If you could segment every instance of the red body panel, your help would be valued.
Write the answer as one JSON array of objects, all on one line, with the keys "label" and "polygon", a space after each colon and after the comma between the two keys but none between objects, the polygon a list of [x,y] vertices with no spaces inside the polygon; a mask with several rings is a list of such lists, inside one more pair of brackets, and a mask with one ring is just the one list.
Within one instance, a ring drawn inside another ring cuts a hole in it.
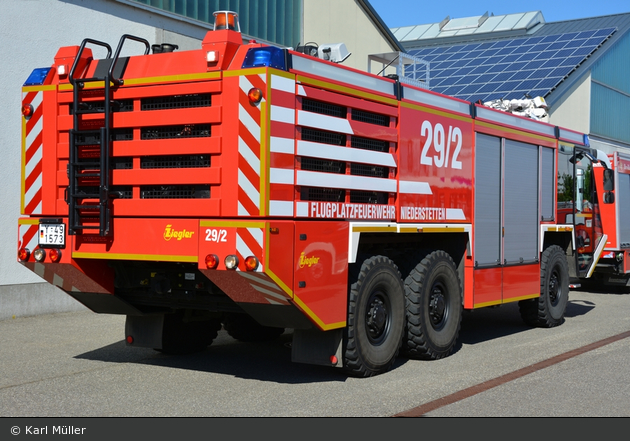
[{"label": "red body panel", "polygon": [[348,250],[346,244],[349,234],[347,222],[314,222],[304,221],[296,224],[294,261],[295,287],[295,302],[302,310],[310,310],[312,315],[320,318],[324,329],[329,329],[344,326],[347,312],[347,288]]},{"label": "red body panel", "polygon": [[399,222],[437,222],[441,223],[460,222],[472,222],[472,195],[473,175],[472,170],[473,148],[472,120],[468,117],[448,113],[439,110],[414,106],[402,106],[400,110],[399,173]]}]

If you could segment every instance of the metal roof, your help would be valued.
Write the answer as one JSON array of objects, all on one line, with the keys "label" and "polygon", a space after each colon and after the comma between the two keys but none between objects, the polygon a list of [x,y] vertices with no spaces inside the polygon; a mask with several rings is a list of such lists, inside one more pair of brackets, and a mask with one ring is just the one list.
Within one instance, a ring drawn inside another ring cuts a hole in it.
[{"label": "metal roof", "polygon": [[526,94],[533,96],[544,96],[550,105],[556,100],[588,71],[589,67],[595,62],[620,38],[630,30],[630,13],[548,23],[544,19],[540,11],[496,16],[485,15],[463,19],[446,19],[440,23],[392,29],[394,36],[400,40],[407,52],[430,63],[431,90],[472,101],[480,99],[484,101],[500,97],[521,98]]},{"label": "metal roof", "polygon": [[442,42],[444,38],[453,41],[465,41],[470,38],[490,33],[503,33],[512,35],[525,33],[545,21],[541,11],[530,12],[497,16],[486,14],[479,16],[452,19],[448,16],[440,23],[429,24],[396,28],[392,29],[394,36],[403,44],[407,43],[420,42],[426,44],[437,42]]}]

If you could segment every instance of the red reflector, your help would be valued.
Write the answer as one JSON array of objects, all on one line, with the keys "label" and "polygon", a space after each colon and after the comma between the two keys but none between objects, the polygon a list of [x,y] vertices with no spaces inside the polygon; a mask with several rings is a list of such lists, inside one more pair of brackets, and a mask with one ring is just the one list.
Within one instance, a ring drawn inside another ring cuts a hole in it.
[{"label": "red reflector", "polygon": [[52,262],[56,263],[60,261],[61,257],[61,250],[57,249],[51,249],[49,253],[50,259],[51,257]]},{"label": "red reflector", "polygon": [[133,336],[130,335],[126,337],[126,340],[127,344],[133,344],[134,340]]},{"label": "red reflector", "polygon": [[258,267],[259,263],[258,259],[254,256],[250,256],[245,259],[245,266],[247,271],[255,271]]},{"label": "red reflector", "polygon": [[27,248],[23,248],[18,251],[18,259],[23,262],[28,260],[30,256],[30,252]]},{"label": "red reflector", "polygon": [[338,364],[338,359],[335,355],[331,355],[330,358],[330,360],[331,364],[336,365]]},{"label": "red reflector", "polygon": [[33,106],[30,104],[26,104],[24,105],[23,105],[21,110],[22,114],[25,117],[31,117],[34,111]]},{"label": "red reflector", "polygon": [[206,265],[208,269],[216,269],[218,265],[219,261],[219,257],[213,254],[210,254],[206,256],[205,261]]}]

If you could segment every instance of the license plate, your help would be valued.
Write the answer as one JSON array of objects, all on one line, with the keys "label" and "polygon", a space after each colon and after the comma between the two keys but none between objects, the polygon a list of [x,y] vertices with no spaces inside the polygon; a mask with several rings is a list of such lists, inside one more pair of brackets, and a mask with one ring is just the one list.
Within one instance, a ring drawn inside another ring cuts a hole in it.
[{"label": "license plate", "polygon": [[39,224],[39,246],[54,246],[65,247],[65,224],[61,223],[59,224]]}]

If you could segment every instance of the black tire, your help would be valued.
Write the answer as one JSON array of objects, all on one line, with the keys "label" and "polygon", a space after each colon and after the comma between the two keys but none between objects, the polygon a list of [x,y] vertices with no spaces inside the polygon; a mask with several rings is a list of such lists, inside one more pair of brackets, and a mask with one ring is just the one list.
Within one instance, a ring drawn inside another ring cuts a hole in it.
[{"label": "black tire", "polygon": [[462,316],[462,288],[455,264],[450,255],[443,251],[434,251],[420,261],[405,280],[406,309],[407,325],[403,344],[404,352],[408,357],[417,359],[434,360],[444,358],[453,352],[460,331]]},{"label": "black tire", "polygon": [[343,360],[344,371],[353,376],[368,377],[387,372],[393,365],[400,349],[404,327],[404,290],[402,280],[395,264],[389,258],[382,256],[373,256],[362,262],[356,281],[349,286],[348,320],[344,331]]},{"label": "black tire", "polygon": [[569,270],[566,255],[560,246],[552,245],[544,250],[541,257],[541,273],[540,277],[541,285],[540,298],[519,301],[519,310],[522,318],[527,325],[548,328],[557,326],[563,323],[569,294]]},{"label": "black tire", "polygon": [[221,327],[221,323],[219,319],[195,319],[186,315],[184,311],[179,311],[172,314],[166,314],[164,318],[162,334],[162,348],[157,351],[167,354],[177,355],[193,353],[202,351],[207,348],[218,335],[218,331]]},{"label": "black tire", "polygon": [[242,342],[256,342],[271,341],[276,339],[285,332],[284,328],[264,326],[260,324],[247,314],[227,314],[223,324],[224,328],[231,337]]}]

